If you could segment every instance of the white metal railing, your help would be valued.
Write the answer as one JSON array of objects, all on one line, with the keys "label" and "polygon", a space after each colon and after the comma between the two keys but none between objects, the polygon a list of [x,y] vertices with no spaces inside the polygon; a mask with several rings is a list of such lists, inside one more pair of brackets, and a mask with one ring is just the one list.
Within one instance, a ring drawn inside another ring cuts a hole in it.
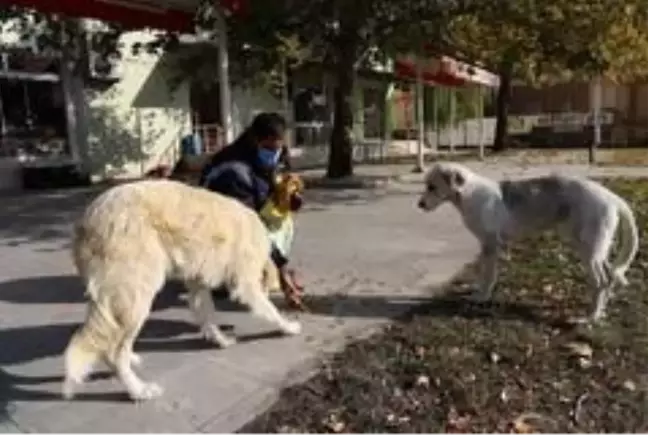
[{"label": "white metal railing", "polygon": [[214,153],[225,145],[226,138],[224,129],[218,124],[198,124],[193,127],[194,134],[198,133],[202,141],[202,153]]}]

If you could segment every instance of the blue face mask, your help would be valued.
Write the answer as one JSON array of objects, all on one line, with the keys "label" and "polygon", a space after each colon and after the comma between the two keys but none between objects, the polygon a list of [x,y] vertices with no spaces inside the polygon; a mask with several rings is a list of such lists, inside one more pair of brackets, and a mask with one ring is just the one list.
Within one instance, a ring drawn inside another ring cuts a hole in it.
[{"label": "blue face mask", "polygon": [[258,149],[257,159],[259,164],[263,167],[267,168],[271,168],[275,167],[278,163],[280,155],[281,150],[271,150],[263,148]]}]

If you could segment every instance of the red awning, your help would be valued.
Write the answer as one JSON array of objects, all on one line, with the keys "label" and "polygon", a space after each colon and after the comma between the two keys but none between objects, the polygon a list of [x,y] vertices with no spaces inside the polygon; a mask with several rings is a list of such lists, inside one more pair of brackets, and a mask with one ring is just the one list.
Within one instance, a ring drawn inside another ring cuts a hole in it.
[{"label": "red awning", "polygon": [[[147,27],[174,31],[189,32],[193,31],[193,6],[181,9],[166,6],[163,0],[145,3],[133,0],[1,0],[0,4],[8,6],[13,5],[29,8],[46,13],[56,13],[71,16],[93,18],[109,22],[119,23],[131,28],[142,28]],[[232,13],[240,13],[243,8],[243,0],[221,0],[221,4]],[[198,2],[188,2],[190,6]]]},{"label": "red awning", "polygon": [[[462,86],[466,84],[466,80],[442,69],[433,72],[424,70],[422,76],[424,82],[445,86]],[[411,61],[398,59],[395,63],[395,72],[397,76],[404,78],[415,80],[417,79],[417,73],[415,64]]]}]

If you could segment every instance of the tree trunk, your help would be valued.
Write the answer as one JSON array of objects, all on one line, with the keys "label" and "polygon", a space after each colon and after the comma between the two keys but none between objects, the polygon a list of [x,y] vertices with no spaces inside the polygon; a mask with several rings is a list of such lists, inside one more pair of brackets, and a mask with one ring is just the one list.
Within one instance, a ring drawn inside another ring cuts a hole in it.
[{"label": "tree trunk", "polygon": [[330,142],[330,150],[327,171],[327,178],[341,178],[353,175],[353,161],[352,157],[353,145],[352,133],[354,125],[353,112],[353,104],[355,73],[354,58],[355,48],[347,44],[340,48],[340,55],[336,67],[336,86],[334,96],[334,119]]},{"label": "tree trunk", "polygon": [[500,71],[500,85],[498,91],[496,102],[496,127],[493,148],[493,152],[500,152],[506,150],[509,145],[508,140],[508,120],[509,108],[512,92],[512,73],[511,68],[507,66],[503,66]]}]

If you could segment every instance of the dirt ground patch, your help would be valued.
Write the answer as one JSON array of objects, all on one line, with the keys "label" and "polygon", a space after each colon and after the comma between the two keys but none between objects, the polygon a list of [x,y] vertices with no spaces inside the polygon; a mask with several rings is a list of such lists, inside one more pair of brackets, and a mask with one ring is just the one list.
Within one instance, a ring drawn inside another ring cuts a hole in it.
[{"label": "dirt ground patch", "polygon": [[[589,164],[588,149],[557,149],[543,148],[541,149],[530,149],[512,150],[497,154],[491,152],[487,153],[487,160],[491,161],[515,163],[524,165],[543,164]],[[596,151],[597,166],[643,166],[648,165],[648,148],[604,148]]]},{"label": "dirt ground patch", "polygon": [[[321,371],[307,382],[284,390],[276,404],[266,413],[243,428],[241,432],[529,432],[648,432],[648,291],[646,281],[648,270],[647,239],[642,240],[640,253],[628,275],[632,285],[619,291],[608,307],[608,319],[593,330],[569,325],[568,318],[588,314],[594,295],[585,286],[583,272],[572,254],[552,232],[521,240],[509,248],[510,261],[502,261],[500,280],[494,302],[487,306],[470,305],[457,299],[456,292],[464,290],[472,275],[471,267],[446,289],[445,295],[386,327],[381,333],[352,344],[323,363]],[[643,236],[648,225],[648,179],[631,180],[605,180],[609,186],[631,201]]]}]

